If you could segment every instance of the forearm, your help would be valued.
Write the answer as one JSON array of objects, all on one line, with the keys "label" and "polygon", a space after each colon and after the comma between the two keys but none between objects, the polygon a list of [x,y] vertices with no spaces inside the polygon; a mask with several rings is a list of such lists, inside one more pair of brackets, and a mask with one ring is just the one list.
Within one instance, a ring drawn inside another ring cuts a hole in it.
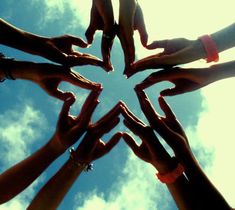
[{"label": "forearm", "polygon": [[26,188],[45,170],[60,154],[53,149],[50,142],[44,146],[36,152],[27,158],[4,172],[0,175],[0,203],[2,203],[6,202],[18,194]]},{"label": "forearm", "polygon": [[29,53],[38,54],[35,50],[40,49],[40,45],[42,45],[43,44],[45,39],[47,39],[48,38],[38,36],[27,32],[17,28],[13,26],[1,19],[0,20],[0,43],[17,49],[22,50]]},{"label": "forearm", "polygon": [[218,52],[222,52],[222,51],[226,50],[235,46],[235,23],[233,23],[233,24],[215,33],[211,34],[212,39],[215,41],[218,51]]},{"label": "forearm", "polygon": [[114,25],[114,18],[112,2],[111,0],[98,0],[100,1],[95,0],[94,2],[97,9],[103,20],[104,24],[104,30],[105,32],[105,27],[108,27]]},{"label": "forearm", "polygon": [[210,67],[211,73],[211,80],[214,80],[215,81],[228,78],[233,77],[235,76],[235,61],[231,61],[229,62],[228,62],[220,64],[214,65]]},{"label": "forearm", "polygon": [[211,182],[201,168],[199,164],[195,158],[192,153],[189,154],[185,156],[184,157],[185,161],[184,166],[185,164],[186,174],[190,183],[190,187],[194,197],[197,198],[197,202],[199,205],[200,209],[216,209],[227,210],[231,210],[231,208],[228,204],[224,198],[216,188]]},{"label": "forearm", "polygon": [[83,170],[83,167],[76,166],[72,160],[68,160],[56,174],[48,181],[38,193],[33,200],[27,209],[32,210],[57,209],[57,208],[72,185]]},{"label": "forearm", "polygon": [[119,10],[119,25],[124,28],[125,28],[125,33],[132,33],[129,35],[133,35],[133,31],[134,17],[137,3],[136,0],[119,0],[120,7]]},{"label": "forearm", "polygon": [[179,210],[199,210],[197,207],[197,203],[192,193],[192,190],[187,179],[184,175],[181,175],[174,183],[166,185],[174,200]]},{"label": "forearm", "polygon": [[9,72],[10,75],[15,79],[21,79],[32,80],[35,76],[35,72],[32,70],[34,70],[39,66],[37,65],[42,65],[33,62],[23,61],[12,60],[3,58],[3,59],[0,60],[0,78],[4,78],[6,76],[5,73],[5,72]]},{"label": "forearm", "polygon": [[[167,187],[179,210],[197,210],[196,205],[194,197],[192,195],[192,191],[190,188],[189,182],[184,174],[183,174],[177,178],[174,182],[170,184],[166,184]],[[176,166],[176,162],[172,160],[169,160],[167,164],[163,164],[166,166],[164,168],[160,166],[155,167],[161,175],[162,174],[166,174],[174,170]]]}]

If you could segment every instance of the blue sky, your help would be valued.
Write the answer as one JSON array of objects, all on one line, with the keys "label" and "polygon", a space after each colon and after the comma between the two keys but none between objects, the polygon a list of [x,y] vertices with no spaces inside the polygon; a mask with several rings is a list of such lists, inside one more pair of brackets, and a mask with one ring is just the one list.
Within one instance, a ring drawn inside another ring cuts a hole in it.
[{"label": "blue sky", "polygon": [[[95,170],[90,173],[81,175],[65,198],[59,209],[88,210],[92,209],[103,210],[155,210],[176,209],[174,203],[164,185],[160,184],[155,177],[156,170],[135,157],[125,144],[121,141],[110,154],[95,162]],[[234,136],[233,129],[235,113],[233,110],[235,106],[231,90],[234,90],[234,78],[215,83],[201,90],[167,99],[187,132],[191,144],[200,162],[209,176],[231,205],[235,206],[234,185],[231,181],[235,175],[235,171],[230,169],[233,157]],[[1,84],[0,96],[1,100],[0,127],[0,138],[2,143],[0,149],[0,171],[4,171],[12,165],[23,159],[46,143],[54,131],[57,119],[62,103],[46,94],[36,85],[28,81],[19,80],[15,81],[7,81]],[[211,0],[204,1],[180,0],[176,2],[169,1],[139,0],[142,6],[147,26],[151,40],[169,38],[184,37],[194,39],[203,34],[212,33],[232,23],[235,17],[233,10],[233,0],[225,0],[217,3]],[[0,13],[2,18],[20,28],[44,36],[55,36],[65,34],[71,34],[85,38],[84,33],[89,22],[89,16],[91,1],[73,0],[35,0],[27,1],[1,0],[0,5]],[[141,73],[128,80],[122,75],[123,69],[123,56],[119,41],[116,38],[112,52],[112,62],[116,72],[108,74],[99,68],[89,66],[73,68],[91,80],[103,83],[104,89],[100,97],[100,103],[93,116],[94,121],[102,116],[120,99],[126,102],[135,114],[145,120],[140,110],[139,105],[133,90],[134,85],[144,79],[152,70]],[[0,206],[0,210],[7,209],[25,209],[29,202],[43,185],[59,168],[65,161],[70,156],[66,153],[55,162],[24,192],[7,203]],[[44,59],[21,52],[1,45],[0,51],[9,56],[21,60],[30,60],[40,62],[49,62]],[[60,87],[65,90],[73,90],[77,97],[77,101],[72,109],[72,114],[77,114],[88,92],[63,83]],[[158,110],[156,100],[160,90],[170,84],[164,83],[150,87],[147,92]],[[101,33],[97,32],[93,45],[89,49],[80,51],[88,52],[100,57],[100,41]],[[142,48],[139,41],[138,34],[135,34],[136,54],[138,59],[154,52],[148,52]],[[235,53],[234,49],[221,54],[221,62],[232,60]],[[105,141],[117,130],[126,130],[121,122],[110,134],[104,136]],[[187,65],[194,67],[208,66],[204,61],[199,61]],[[117,5],[118,0],[114,0],[114,5]]]}]

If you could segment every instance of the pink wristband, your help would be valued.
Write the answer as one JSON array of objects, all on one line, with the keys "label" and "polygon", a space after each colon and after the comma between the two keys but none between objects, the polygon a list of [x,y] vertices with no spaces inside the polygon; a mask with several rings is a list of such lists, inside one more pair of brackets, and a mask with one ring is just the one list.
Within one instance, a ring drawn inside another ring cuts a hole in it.
[{"label": "pink wristband", "polygon": [[207,56],[206,60],[207,62],[208,63],[213,61],[216,62],[219,60],[219,56],[216,44],[213,40],[210,35],[204,35],[200,37],[199,38],[199,39],[202,43],[206,52]]},{"label": "pink wristband", "polygon": [[163,183],[167,184],[171,184],[175,182],[177,178],[181,176],[184,172],[185,171],[183,166],[179,163],[178,163],[177,167],[172,171],[166,174],[162,174],[158,173],[156,175],[159,180]]}]

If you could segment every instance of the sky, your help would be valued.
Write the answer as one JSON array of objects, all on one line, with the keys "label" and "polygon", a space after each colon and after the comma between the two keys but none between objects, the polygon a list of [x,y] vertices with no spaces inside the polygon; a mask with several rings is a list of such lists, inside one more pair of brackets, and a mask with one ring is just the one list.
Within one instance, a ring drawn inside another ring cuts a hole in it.
[{"label": "sky", "polygon": [[[177,96],[166,98],[182,124],[197,158],[208,176],[231,206],[235,207],[234,179],[235,173],[232,163],[234,158],[235,136],[234,130],[235,102],[232,93],[235,87],[235,80],[232,78],[219,81],[200,90]],[[166,187],[156,179],[154,168],[135,157],[129,148],[121,141],[110,153],[94,163],[94,171],[80,175],[58,209],[89,210],[93,209],[100,210],[173,210],[177,209]],[[46,143],[53,134],[62,102],[49,96],[35,84],[21,80],[1,82],[0,96],[1,100],[0,107],[0,168],[1,172],[27,157]],[[195,39],[201,35],[215,32],[233,23],[235,17],[233,0],[214,1],[210,0],[182,0],[174,1],[138,0],[142,7],[149,36],[149,41],[182,37],[190,39]],[[19,0],[1,0],[0,5],[0,17],[14,25],[24,30],[44,36],[56,36],[64,34],[72,34],[84,38],[84,34],[88,25],[91,5],[91,1],[73,0]],[[93,115],[94,122],[101,117],[120,100],[124,101],[133,112],[146,122],[132,88],[155,70],[149,70],[138,74],[127,80],[122,74],[124,68],[123,53],[118,39],[116,39],[112,51],[111,58],[115,71],[108,74],[99,68],[88,66],[73,68],[78,72],[89,79],[103,84],[104,89],[100,97],[100,103]],[[0,210],[24,210],[38,191],[68,158],[70,154],[66,153],[59,158],[28,188],[10,201],[0,206]],[[60,87],[64,90],[71,90],[76,94],[77,100],[70,111],[76,116],[79,112],[82,104],[89,92],[65,83]],[[26,60],[38,62],[49,62],[42,58],[34,56],[0,45],[0,51],[6,55],[21,60]],[[157,99],[159,92],[164,88],[172,85],[168,83],[161,83],[153,86],[146,91],[158,111]],[[81,52],[88,52],[101,58],[100,49],[101,32],[97,32],[92,46],[88,49],[81,49]],[[138,34],[135,32],[136,60],[157,52],[144,50],[140,43]],[[220,54],[220,63],[234,59],[235,49],[230,49]],[[108,140],[115,131],[126,131],[122,121],[113,131],[103,137],[104,141]],[[203,60],[184,65],[187,67],[205,67],[209,65]],[[115,16],[118,17],[118,0],[113,0],[115,11]]]}]

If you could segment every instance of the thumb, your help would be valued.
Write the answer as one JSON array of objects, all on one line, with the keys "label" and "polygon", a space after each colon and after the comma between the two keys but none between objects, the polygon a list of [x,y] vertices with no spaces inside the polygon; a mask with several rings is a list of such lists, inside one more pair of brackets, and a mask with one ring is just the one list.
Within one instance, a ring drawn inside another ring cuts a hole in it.
[{"label": "thumb", "polygon": [[163,40],[159,41],[154,41],[150,44],[145,47],[150,50],[158,48],[164,48],[165,49],[167,45],[168,40]]}]

